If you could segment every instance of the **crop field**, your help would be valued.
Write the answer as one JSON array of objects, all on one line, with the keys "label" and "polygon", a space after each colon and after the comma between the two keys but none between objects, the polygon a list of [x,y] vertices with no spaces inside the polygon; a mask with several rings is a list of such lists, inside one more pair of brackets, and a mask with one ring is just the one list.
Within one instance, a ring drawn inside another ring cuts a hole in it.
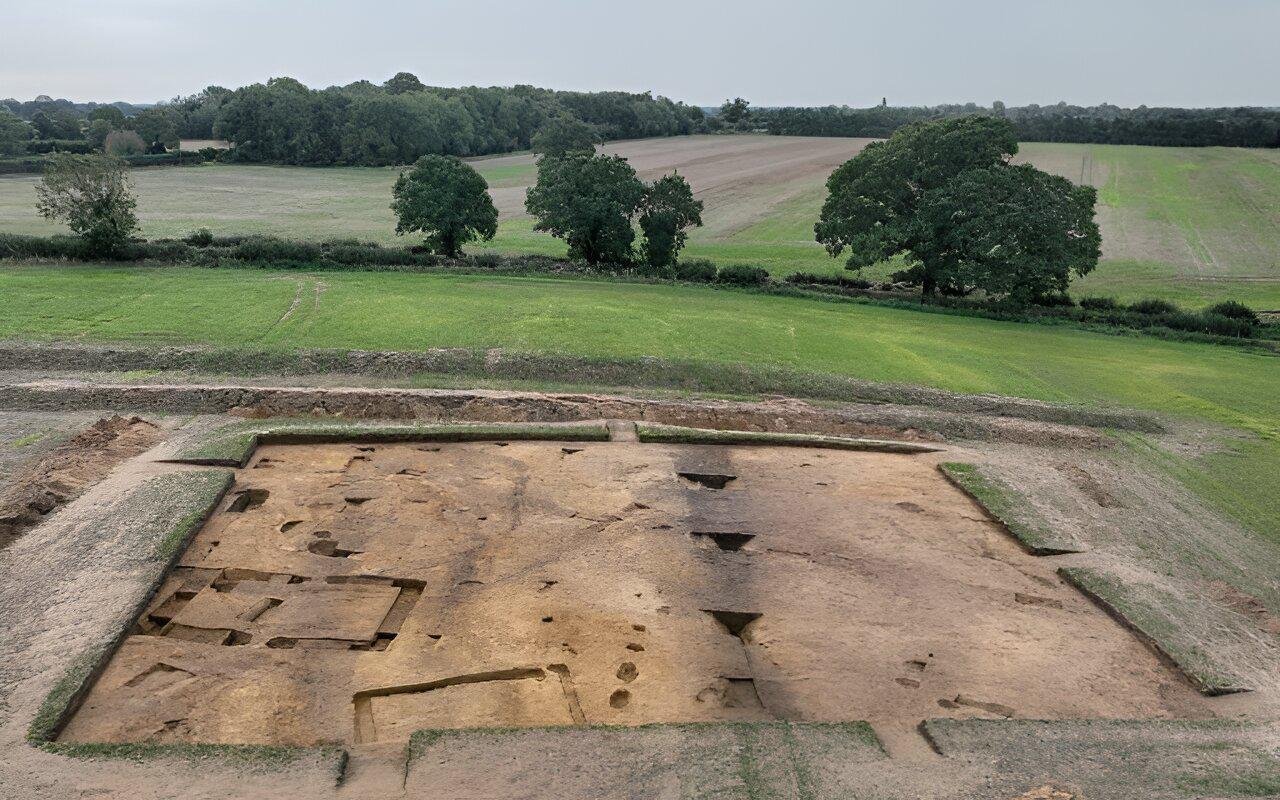
[{"label": "crop field", "polygon": [[[1100,190],[1099,216],[1104,236],[1104,260],[1096,272],[1075,285],[1076,294],[1112,294],[1126,300],[1156,295],[1196,307],[1222,299],[1239,299],[1266,310],[1280,307],[1280,152],[1218,148],[1169,148],[1033,143],[1022,145],[1022,159]],[[676,169],[687,178],[706,205],[703,228],[692,230],[686,256],[764,265],[777,276],[797,271],[840,272],[841,265],[812,240],[812,228],[825,193],[824,180],[836,166],[859,151],[868,140],[746,136],[695,136],[613,143],[604,149],[627,157],[646,180]],[[268,233],[303,238],[346,236],[389,243],[397,242],[388,197],[398,169],[206,165],[194,168],[137,170],[134,175],[144,233],[150,237],[180,236],[202,226],[220,233]],[[498,238],[477,250],[564,254],[562,242],[535,231],[523,208],[524,192],[536,177],[531,154],[519,154],[472,161],[489,182],[501,215]],[[0,231],[47,234],[60,228],[34,214],[34,176],[0,177]]]},{"label": "crop field", "polygon": [[272,271],[177,268],[13,266],[0,269],[0,295],[6,296],[8,311],[0,320],[0,339],[183,343],[254,347],[414,350],[436,347],[491,348],[609,358],[653,357],[701,362],[739,363],[1054,401],[1121,406],[1171,413],[1231,426],[1244,436],[1227,450],[1200,460],[1166,465],[1203,496],[1257,532],[1273,538],[1280,513],[1280,436],[1275,413],[1280,380],[1274,357],[1221,346],[1184,343],[942,315],[850,303],[822,302],[692,286],[636,285],[597,281],[380,273],[326,273],[320,277]]}]

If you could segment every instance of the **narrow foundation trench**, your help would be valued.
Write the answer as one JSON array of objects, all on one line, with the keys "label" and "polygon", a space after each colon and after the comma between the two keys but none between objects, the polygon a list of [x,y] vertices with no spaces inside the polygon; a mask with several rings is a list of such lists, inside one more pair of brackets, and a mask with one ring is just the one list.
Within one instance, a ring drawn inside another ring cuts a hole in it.
[{"label": "narrow foundation trench", "polygon": [[1133,637],[1055,576],[1053,569],[973,517],[969,500],[937,474],[934,457],[778,448],[640,444],[620,433],[614,441],[595,443],[340,444],[266,446],[238,473],[236,488],[195,537],[61,735],[62,741],[247,743],[297,745],[340,742],[390,751],[419,729],[757,720],[870,721],[879,730],[908,732],[930,717],[1194,717],[1208,714],[1200,697]]}]

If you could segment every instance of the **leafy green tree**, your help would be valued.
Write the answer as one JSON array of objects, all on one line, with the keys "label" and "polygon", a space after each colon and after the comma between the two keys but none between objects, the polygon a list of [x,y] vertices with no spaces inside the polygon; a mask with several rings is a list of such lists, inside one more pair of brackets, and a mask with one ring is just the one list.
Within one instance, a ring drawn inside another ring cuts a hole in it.
[{"label": "leafy green tree", "polygon": [[178,147],[179,139],[175,122],[167,107],[158,106],[145,110],[128,120],[128,127],[138,133],[150,148],[162,152],[162,148]]},{"label": "leafy green tree", "polygon": [[751,113],[748,101],[740,97],[736,97],[732,100],[727,100],[721,106],[719,112],[720,117],[726,124],[735,125],[745,122],[749,119]]},{"label": "leafy green tree", "polygon": [[590,264],[610,263],[617,264],[626,263],[631,259],[634,236],[631,220],[645,194],[645,187],[627,161],[622,157],[573,153],[561,158],[545,157],[539,160],[537,181],[526,196],[526,209],[536,219],[535,230],[546,231],[568,242],[570,257],[584,259]]},{"label": "leafy green tree", "polygon": [[109,130],[119,130],[124,128],[126,119],[124,114],[117,106],[105,105],[94,109],[88,115],[88,119],[91,123],[98,120],[103,120],[110,126]]},{"label": "leafy green tree", "polygon": [[383,88],[390,94],[402,94],[410,92],[416,92],[423,91],[427,88],[417,77],[411,73],[402,71],[398,73],[383,84]]},{"label": "leafy green tree", "polygon": [[65,110],[55,110],[48,112],[42,110],[34,113],[31,118],[31,124],[41,139],[66,139],[70,140],[83,138],[79,120],[72,112]]},{"label": "leafy green tree", "polygon": [[27,142],[33,137],[34,129],[22,119],[4,108],[0,108],[0,156],[14,156],[26,153]]},{"label": "leafy green tree", "polygon": [[646,262],[655,270],[667,271],[674,267],[679,250],[683,248],[687,238],[686,228],[702,225],[701,214],[704,204],[693,197],[692,189],[686,180],[676,172],[658,180],[648,189],[640,207],[639,223],[645,237],[643,248]]},{"label": "leafy green tree", "polygon": [[559,115],[546,123],[533,138],[532,145],[534,151],[550,157],[560,157],[573,153],[594,154],[594,146],[600,140],[595,128],[574,117],[567,115]]},{"label": "leafy green tree", "polygon": [[36,187],[38,212],[44,217],[65,222],[71,230],[85,239],[92,253],[110,254],[126,243],[129,236],[138,226],[135,214],[136,200],[122,163],[118,159],[95,155],[54,154],[45,169],[42,180]]},{"label": "leafy green tree", "polygon": [[407,172],[402,172],[394,186],[392,208],[398,218],[396,233],[400,235],[417,231],[426,234],[426,245],[436,253],[449,257],[457,257],[463,244],[479,238],[490,241],[496,233],[498,213],[487,190],[485,179],[469,165],[452,156],[427,155],[422,157]]},{"label": "leafy green tree", "polygon": [[913,264],[911,274],[921,284],[924,295],[932,295],[937,290],[945,263],[922,259],[921,254],[930,252],[929,243],[918,238],[927,229],[916,224],[917,212],[928,193],[942,189],[961,172],[1004,164],[1018,149],[1012,125],[1007,120],[988,116],[969,116],[909,125],[900,129],[885,141],[869,144],[862,152],[836,169],[827,181],[828,192],[814,235],[834,258],[849,249],[848,268],[857,270],[904,253]]},{"label": "leafy green tree", "polygon": [[111,123],[104,119],[99,118],[92,120],[89,124],[86,137],[93,145],[96,149],[103,149],[107,138],[113,129]]},{"label": "leafy green tree", "polygon": [[1084,276],[1099,263],[1101,238],[1094,216],[1096,190],[1089,186],[1076,186],[1068,180],[1027,165],[996,165],[964,171],[944,186],[924,195],[912,225],[913,263],[902,277],[922,283],[924,265],[930,265],[940,290],[950,294],[966,294],[975,289],[1025,302],[1066,291],[1072,276]]}]

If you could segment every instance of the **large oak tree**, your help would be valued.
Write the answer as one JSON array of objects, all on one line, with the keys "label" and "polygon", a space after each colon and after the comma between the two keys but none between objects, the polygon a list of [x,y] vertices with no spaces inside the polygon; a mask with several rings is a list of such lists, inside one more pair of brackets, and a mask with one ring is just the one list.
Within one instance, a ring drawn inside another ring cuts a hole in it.
[{"label": "large oak tree", "polygon": [[895,277],[920,285],[925,296],[941,291],[960,294],[978,287],[994,294],[1020,294],[1065,286],[1070,274],[1085,274],[1096,264],[1098,234],[1093,219],[1094,194],[1031,168],[1015,168],[1008,163],[1018,146],[1009,121],[989,116],[971,116],[905,126],[884,142],[873,143],[836,170],[827,181],[829,193],[815,228],[816,239],[835,257],[849,250],[847,266],[855,270],[902,255],[908,267]]}]

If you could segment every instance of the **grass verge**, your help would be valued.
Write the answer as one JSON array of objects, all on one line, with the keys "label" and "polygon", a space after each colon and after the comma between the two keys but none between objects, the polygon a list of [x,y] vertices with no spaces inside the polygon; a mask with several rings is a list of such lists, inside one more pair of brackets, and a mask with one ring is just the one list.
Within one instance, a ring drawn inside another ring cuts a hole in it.
[{"label": "grass verge", "polygon": [[939,465],[939,469],[948,480],[986,510],[989,515],[996,520],[1033,555],[1042,556],[1081,552],[1082,548],[1076,542],[1056,532],[1032,511],[1027,500],[1006,483],[983,472],[978,465],[956,462],[947,462]]},{"label": "grass verge", "polygon": [[949,759],[982,764],[989,777],[988,789],[1001,788],[983,796],[1012,797],[1026,788],[1049,784],[1074,787],[1074,793],[1096,800],[1201,800],[1205,798],[1236,798],[1275,797],[1280,785],[1280,755],[1275,750],[1276,722],[1253,723],[1228,720],[1054,720],[929,719],[922,730],[938,751]]},{"label": "grass verge", "polygon": [[1213,652],[1205,648],[1190,635],[1179,621],[1179,599],[1154,587],[1138,585],[1092,568],[1065,567],[1058,569],[1058,574],[1178,668],[1205,695],[1219,695],[1249,690],[1242,680],[1215,659]]},{"label": "grass verge", "polygon": [[302,444],[344,442],[380,442],[425,441],[458,442],[508,440],[586,441],[607,441],[610,435],[603,424],[446,424],[340,423],[282,419],[239,423],[216,430],[184,445],[167,461],[193,464],[241,467],[245,465],[255,449],[262,444]]},{"label": "grass verge", "polygon": [[232,483],[232,473],[222,470],[202,470],[163,475],[149,480],[125,497],[121,504],[111,509],[111,522],[129,525],[139,552],[149,553],[149,559],[155,566],[155,575],[152,585],[128,615],[123,626],[75,657],[41,704],[28,729],[27,741],[40,746],[52,744],[61,728],[73,714],[127,633],[129,626],[149,601],[164,575],[176,560],[186,543],[221,500]]},{"label": "grass verge", "polygon": [[643,423],[637,423],[636,430],[640,441],[646,443],[663,443],[783,446],[910,454],[940,451],[944,448],[919,443],[790,433],[705,429]]}]

